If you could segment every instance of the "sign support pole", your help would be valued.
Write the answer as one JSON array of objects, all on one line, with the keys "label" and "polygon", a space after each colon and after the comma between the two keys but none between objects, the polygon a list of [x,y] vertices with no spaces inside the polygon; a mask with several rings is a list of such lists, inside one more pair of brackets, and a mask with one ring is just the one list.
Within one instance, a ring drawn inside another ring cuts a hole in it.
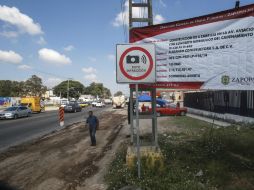
[{"label": "sign support pole", "polygon": [[138,164],[137,162],[138,168],[138,178],[142,177],[141,176],[141,168],[140,164],[141,166],[140,153],[140,143],[139,134],[140,136],[139,131],[140,133],[139,128],[139,109],[138,94],[138,84],[135,85],[136,89],[136,125],[137,145],[136,143],[137,147],[137,154]]},{"label": "sign support pole", "polygon": [[130,110],[130,114],[129,112],[130,116],[130,126],[131,140],[131,144],[135,143],[134,142],[134,131],[133,116],[133,109],[134,111],[133,106],[134,108],[133,103],[133,90],[134,89],[130,88],[130,100],[129,102],[130,106],[129,104]]},{"label": "sign support pole", "polygon": [[154,144],[157,149],[158,146],[158,136],[157,132],[158,134],[157,129],[157,119],[156,104],[156,89],[152,89],[152,97],[151,95],[152,99],[152,131]]}]

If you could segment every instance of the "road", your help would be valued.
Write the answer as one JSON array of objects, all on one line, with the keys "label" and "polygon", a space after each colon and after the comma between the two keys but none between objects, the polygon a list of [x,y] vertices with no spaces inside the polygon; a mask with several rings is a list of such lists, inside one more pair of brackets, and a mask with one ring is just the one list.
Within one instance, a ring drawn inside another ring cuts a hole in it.
[{"label": "road", "polygon": [[106,189],[104,177],[109,170],[110,164],[115,157],[115,154],[122,144],[128,142],[127,135],[129,131],[127,124],[127,109],[112,109],[111,106],[106,109],[97,109],[96,113],[100,122],[100,126],[96,133],[96,137],[97,141],[96,146],[90,146],[90,139],[89,132],[83,123],[78,123],[44,136],[14,147],[0,153],[0,187],[2,182],[7,184],[15,189],[34,190],[52,189],[57,190],[69,190],[86,189],[93,190]]},{"label": "road", "polygon": [[[16,120],[0,120],[0,152],[12,146],[14,146],[27,141],[44,135],[52,132],[59,129],[64,128],[59,126],[58,115],[58,111],[50,111],[38,114],[34,114],[28,118],[20,118]],[[112,107],[100,108],[89,107],[83,109],[82,112],[72,113],[65,113],[65,125],[64,127],[74,123],[84,121],[84,118],[88,116],[88,111],[92,110],[95,115],[99,115],[103,111]]]}]

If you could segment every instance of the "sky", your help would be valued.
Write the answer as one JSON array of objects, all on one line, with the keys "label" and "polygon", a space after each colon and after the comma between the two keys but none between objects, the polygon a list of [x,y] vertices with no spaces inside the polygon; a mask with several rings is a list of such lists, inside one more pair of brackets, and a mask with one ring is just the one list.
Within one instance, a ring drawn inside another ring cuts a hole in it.
[{"label": "sky", "polygon": [[[44,84],[50,88],[69,78],[73,80],[77,80],[87,86],[92,82],[98,82],[102,83],[114,93],[120,90],[128,95],[128,85],[116,84],[116,67],[115,58],[116,44],[128,43],[128,3],[124,0],[57,0],[0,0],[0,80],[11,80],[24,81],[34,74],[42,78]],[[235,4],[235,0],[153,0],[153,15],[155,24],[165,23],[200,16],[233,8]],[[145,13],[146,15],[146,11],[135,8],[132,12],[136,18]],[[241,6],[254,3],[254,0],[241,0]],[[137,0],[134,2],[139,2],[143,0]]]}]

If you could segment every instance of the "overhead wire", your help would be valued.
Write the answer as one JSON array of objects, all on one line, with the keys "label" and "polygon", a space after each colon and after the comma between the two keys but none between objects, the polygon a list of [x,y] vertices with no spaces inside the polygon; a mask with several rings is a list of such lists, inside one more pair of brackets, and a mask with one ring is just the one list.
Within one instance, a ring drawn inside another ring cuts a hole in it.
[{"label": "overhead wire", "polygon": [[56,77],[63,79],[67,79],[70,77],[66,77],[59,75],[55,74],[43,71],[33,68],[31,70],[35,71],[35,72],[44,74]]}]

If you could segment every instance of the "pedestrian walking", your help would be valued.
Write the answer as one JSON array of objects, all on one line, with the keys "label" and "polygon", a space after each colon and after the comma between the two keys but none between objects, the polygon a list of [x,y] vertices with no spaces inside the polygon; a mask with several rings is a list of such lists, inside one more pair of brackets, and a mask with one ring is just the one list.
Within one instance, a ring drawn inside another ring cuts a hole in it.
[{"label": "pedestrian walking", "polygon": [[91,141],[91,146],[96,146],[96,139],[95,135],[96,133],[96,129],[98,129],[99,125],[99,121],[97,117],[93,115],[93,112],[91,111],[89,111],[89,115],[86,121],[87,126],[88,124],[89,130]]}]

